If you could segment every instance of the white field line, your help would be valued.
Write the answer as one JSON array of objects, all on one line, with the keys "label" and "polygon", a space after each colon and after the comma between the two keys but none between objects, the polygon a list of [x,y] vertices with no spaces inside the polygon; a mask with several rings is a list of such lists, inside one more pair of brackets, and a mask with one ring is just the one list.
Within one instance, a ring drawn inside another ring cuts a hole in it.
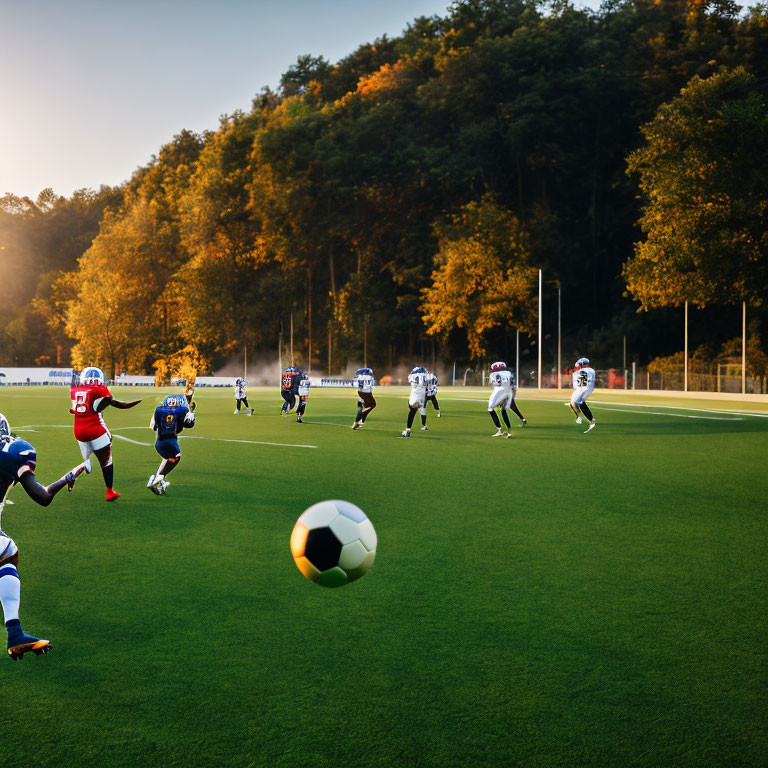
[{"label": "white field line", "polygon": [[768,418],[768,413],[743,412],[724,410],[697,408],[692,408],[677,406],[629,403],[614,401],[603,401],[593,400],[592,402],[599,404],[618,405],[642,408],[659,408],[677,410],[682,410],[707,413],[716,413],[734,416],[752,416],[760,418]]},{"label": "white field line", "polygon": [[116,438],[129,443],[141,446],[147,447],[151,447],[154,444],[137,441],[118,434],[112,434],[113,438]]},{"label": "white field line", "polygon": [[[658,415],[662,416],[684,418],[704,420],[733,421],[739,421],[744,420],[739,416],[731,418],[712,416],[706,416],[685,414],[650,411],[644,411],[643,414],[652,415]],[[636,411],[627,409],[611,408],[602,409],[611,412],[619,412],[636,414]]]},{"label": "white field line", "polygon": [[[671,410],[685,410],[708,413],[728,414],[729,417],[692,415],[666,412],[650,411],[642,411],[650,415],[655,415],[695,419],[727,421],[738,421],[743,420],[742,416],[754,416],[766,418],[768,414],[759,414],[692,408],[671,406],[625,403],[610,401],[589,400],[588,403],[612,406],[617,405],[622,405],[634,408],[663,408]],[[520,398],[520,402],[533,401],[556,403],[563,402],[557,399],[543,398]],[[447,398],[440,398],[449,401],[485,402],[483,398]],[[635,413],[635,411],[611,407],[604,410],[629,413]]]},{"label": "white field line", "polygon": [[238,439],[212,438],[208,437],[180,435],[178,439],[181,440],[185,439],[213,441],[233,443],[239,443],[285,447],[293,447],[302,448],[315,449],[319,446],[300,444],[287,444],[274,442],[258,441]]}]

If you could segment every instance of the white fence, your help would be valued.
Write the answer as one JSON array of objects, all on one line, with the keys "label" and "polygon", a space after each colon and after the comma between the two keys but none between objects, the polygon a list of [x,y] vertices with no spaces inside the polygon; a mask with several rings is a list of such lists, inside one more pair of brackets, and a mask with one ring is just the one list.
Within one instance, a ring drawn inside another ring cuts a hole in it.
[{"label": "white fence", "polygon": [[39,385],[71,385],[73,368],[34,368],[0,367],[0,383],[6,384]]}]

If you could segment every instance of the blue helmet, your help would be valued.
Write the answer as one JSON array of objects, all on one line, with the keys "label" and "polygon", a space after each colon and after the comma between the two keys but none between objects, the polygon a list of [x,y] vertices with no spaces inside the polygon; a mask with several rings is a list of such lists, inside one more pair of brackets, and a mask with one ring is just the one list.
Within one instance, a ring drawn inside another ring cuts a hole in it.
[{"label": "blue helmet", "polygon": [[426,373],[426,369],[422,366],[417,366],[412,369],[411,374],[418,373]]},{"label": "blue helmet", "polygon": [[0,437],[11,436],[11,428],[10,424],[8,420],[4,415],[0,413]]},{"label": "blue helmet", "polygon": [[359,369],[355,372],[355,376],[361,376],[365,375],[372,376],[373,372],[371,368],[367,367],[363,367]]},{"label": "blue helmet", "polygon": [[176,395],[169,395],[165,397],[161,407],[168,408],[177,408],[182,404],[180,396]]}]

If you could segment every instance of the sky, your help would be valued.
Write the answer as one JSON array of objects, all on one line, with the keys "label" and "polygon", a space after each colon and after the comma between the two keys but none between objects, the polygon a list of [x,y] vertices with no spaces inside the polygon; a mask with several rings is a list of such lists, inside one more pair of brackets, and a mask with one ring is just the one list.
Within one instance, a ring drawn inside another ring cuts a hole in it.
[{"label": "sky", "polygon": [[0,73],[0,195],[8,192],[34,198],[46,186],[67,197],[77,188],[120,184],[183,128],[198,132],[218,127],[220,115],[251,107],[251,99],[266,85],[276,89],[281,75],[301,54],[321,55],[334,62],[381,35],[396,36],[417,16],[444,14],[449,0],[160,0],[0,0]]}]

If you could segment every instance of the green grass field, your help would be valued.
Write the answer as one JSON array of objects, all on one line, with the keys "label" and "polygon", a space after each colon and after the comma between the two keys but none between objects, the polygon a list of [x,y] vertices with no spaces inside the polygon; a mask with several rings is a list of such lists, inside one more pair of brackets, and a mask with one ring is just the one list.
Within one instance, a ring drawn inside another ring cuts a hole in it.
[{"label": "green grass field", "polygon": [[[146,400],[133,411],[109,411],[120,501],[106,505],[99,469],[45,509],[36,507],[17,486],[2,516],[3,529],[19,544],[23,627],[55,644],[48,656],[0,661],[0,762],[4,768],[151,766],[349,768],[421,768],[539,766],[767,766],[768,762],[768,478],[768,419],[746,414],[766,407],[612,395],[615,404],[594,404],[598,428],[586,437],[559,400],[517,400],[530,424],[507,440],[493,439],[481,391],[441,390],[442,420],[429,411],[430,431],[399,439],[407,410],[402,389],[378,389],[379,406],[361,432],[350,430],[356,399],[350,390],[313,391],[303,426],[280,416],[278,389],[249,391],[256,415],[234,417],[230,390],[199,390],[198,425],[182,443],[183,459],[166,497],[155,497],[143,486],[158,464],[148,423],[161,392],[139,389]],[[287,545],[294,522],[307,505],[326,498],[344,498],[364,508],[378,530],[379,546],[373,570],[361,580],[337,590],[322,589],[300,576]],[[50,483],[81,459],[70,428],[66,388],[2,388],[0,409],[38,450],[38,479]],[[633,402],[719,411],[635,408]]]}]

